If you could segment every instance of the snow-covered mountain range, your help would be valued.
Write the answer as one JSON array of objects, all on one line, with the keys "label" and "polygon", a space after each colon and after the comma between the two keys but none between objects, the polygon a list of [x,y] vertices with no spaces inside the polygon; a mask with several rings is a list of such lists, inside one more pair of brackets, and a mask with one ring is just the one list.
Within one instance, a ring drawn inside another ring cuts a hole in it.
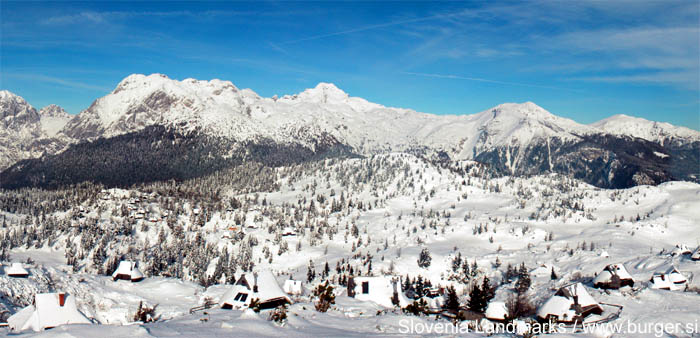
[{"label": "snow-covered mountain range", "polygon": [[362,154],[369,154],[388,149],[399,150],[423,146],[449,150],[461,159],[472,158],[476,150],[489,148],[497,145],[526,144],[536,137],[558,136],[564,138],[574,138],[576,134],[589,133],[594,129],[553,115],[532,103],[502,105],[474,115],[444,116],[419,113],[411,110],[387,107],[350,96],[332,84],[322,83],[299,94],[278,98],[264,98],[247,89],[240,90],[228,81],[172,80],[162,75],[132,75],[123,80],[111,94],[97,100],[64,128],[63,133],[75,139],[85,139],[123,134],[154,124],[178,126],[187,130],[202,129],[209,134],[237,140],[268,139],[283,143],[292,143],[312,139],[326,133]]},{"label": "snow-covered mountain range", "polygon": [[[412,151],[435,152],[454,160],[472,159],[489,163],[498,170],[508,174],[534,174],[548,171],[571,172],[571,157],[586,162],[573,164],[586,167],[586,163],[598,163],[609,170],[599,173],[607,177],[587,179],[591,183],[602,186],[630,185],[661,182],[672,179],[696,179],[695,173],[660,167],[655,162],[662,160],[677,162],[688,157],[687,153],[677,154],[672,151],[700,150],[700,131],[619,115],[587,126],[555,115],[531,102],[502,104],[488,110],[470,115],[437,115],[421,113],[408,109],[387,107],[349,95],[330,83],[321,83],[298,94],[268,98],[262,97],[249,89],[240,89],[228,81],[174,80],[160,74],[145,75],[133,74],[121,81],[114,90],[68,121],[66,113],[56,106],[46,107],[38,113],[21,98],[5,91],[0,98],[4,122],[3,133],[20,128],[27,137],[3,137],[0,145],[8,150],[0,161],[1,169],[21,159],[59,152],[69,144],[138,132],[149,126],[163,126],[180,133],[190,134],[194,133],[232,142],[231,148],[260,143],[299,147],[315,152],[328,145],[342,145],[357,155],[370,155],[390,151]],[[619,175],[614,168],[629,167],[628,159],[603,144],[621,143],[630,149],[639,148],[643,169],[633,168],[630,175],[638,177],[632,180],[625,178],[625,183],[612,183]],[[642,154],[653,142],[656,158]],[[32,145],[38,142],[47,146]],[[585,179],[588,175],[577,175]]]}]

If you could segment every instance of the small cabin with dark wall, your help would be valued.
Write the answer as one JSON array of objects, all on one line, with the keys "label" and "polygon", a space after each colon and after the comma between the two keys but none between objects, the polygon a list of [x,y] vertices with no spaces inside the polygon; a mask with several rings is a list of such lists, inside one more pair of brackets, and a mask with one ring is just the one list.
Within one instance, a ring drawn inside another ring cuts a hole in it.
[{"label": "small cabin with dark wall", "polygon": [[121,280],[125,280],[133,282],[138,282],[144,279],[144,275],[138,268],[136,262],[130,261],[121,261],[118,267],[112,275],[113,281]]},{"label": "small cabin with dark wall", "polygon": [[373,302],[385,307],[394,307],[393,299],[398,300],[400,307],[406,307],[409,303],[402,290],[400,281],[399,279],[386,276],[368,277],[357,276],[359,277],[351,277],[348,282],[347,291],[348,296],[360,300]]},{"label": "small cabin with dark wall", "polygon": [[673,291],[684,290],[687,284],[687,279],[676,267],[671,267],[664,273],[655,273],[650,280],[650,287],[653,289],[669,290]]},{"label": "small cabin with dark wall", "polygon": [[553,320],[562,323],[583,323],[586,317],[593,315],[602,315],[603,309],[600,305],[587,291],[581,283],[570,284],[561,288],[538,309],[537,316],[540,321],[549,321]]},{"label": "small cabin with dark wall", "polygon": [[292,302],[285,292],[281,289],[274,275],[269,271],[261,271],[259,272],[243,274],[237,281],[231,289],[225,293],[221,299],[220,304],[221,308],[226,309],[241,309],[249,307],[253,299],[258,299],[259,309],[266,309],[275,308],[284,304],[291,304]]},{"label": "small cabin with dark wall", "polygon": [[593,282],[594,287],[605,289],[618,289],[625,286],[634,286],[634,282],[633,278],[622,264],[609,264],[595,278]]}]

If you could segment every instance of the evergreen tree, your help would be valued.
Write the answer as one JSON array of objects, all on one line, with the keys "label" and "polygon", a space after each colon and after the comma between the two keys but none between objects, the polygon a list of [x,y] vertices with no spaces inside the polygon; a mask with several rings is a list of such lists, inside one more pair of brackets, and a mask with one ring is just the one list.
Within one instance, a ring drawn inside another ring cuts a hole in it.
[{"label": "evergreen tree", "polygon": [[445,305],[445,309],[455,312],[459,311],[460,307],[459,299],[457,295],[456,290],[453,286],[449,286],[447,289],[447,299]]},{"label": "evergreen tree", "polygon": [[420,254],[417,262],[419,267],[423,268],[427,268],[431,265],[431,261],[432,259],[429,251],[427,248],[423,248]]},{"label": "evergreen tree", "polygon": [[523,262],[520,267],[518,274],[518,280],[515,286],[516,292],[521,295],[527,292],[531,285],[531,279],[528,270]]},{"label": "evergreen tree", "polygon": [[462,262],[461,253],[459,253],[453,258],[452,263],[452,269],[454,273],[457,273],[459,269],[462,265]]},{"label": "evergreen tree", "polygon": [[316,276],[315,271],[313,267],[313,263],[310,259],[307,274],[307,282],[310,283],[314,280]]},{"label": "evergreen tree", "polygon": [[330,269],[328,263],[329,262],[326,262],[324,268],[322,277],[323,279],[328,278],[330,273]]},{"label": "evergreen tree", "polygon": [[482,313],[485,311],[487,305],[485,301],[484,295],[479,285],[474,285],[469,293],[469,297],[468,306],[471,310],[475,312]]}]

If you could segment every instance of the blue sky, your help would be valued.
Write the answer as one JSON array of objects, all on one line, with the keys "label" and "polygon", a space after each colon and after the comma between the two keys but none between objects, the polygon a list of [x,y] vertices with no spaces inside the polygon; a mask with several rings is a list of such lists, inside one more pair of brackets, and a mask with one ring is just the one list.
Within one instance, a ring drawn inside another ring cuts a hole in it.
[{"label": "blue sky", "polygon": [[297,93],[322,81],[333,83],[350,94],[386,105],[439,114],[471,114],[502,103],[532,101],[554,113],[586,124],[619,113],[700,129],[700,4],[696,1],[549,1],[537,2],[509,1],[477,2],[219,2],[91,3],[57,2],[2,2],[0,87],[18,93],[38,108],[54,102],[74,114],[88,107],[93,100],[110,92],[122,78],[133,73],[163,73],[172,78],[223,79],[266,96]]}]

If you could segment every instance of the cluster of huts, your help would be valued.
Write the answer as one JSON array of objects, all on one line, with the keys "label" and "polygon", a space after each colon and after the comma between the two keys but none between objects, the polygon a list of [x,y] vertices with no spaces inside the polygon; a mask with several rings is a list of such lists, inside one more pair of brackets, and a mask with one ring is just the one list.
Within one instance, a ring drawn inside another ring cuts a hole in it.
[{"label": "cluster of huts", "polygon": [[[540,321],[555,321],[563,323],[582,323],[590,315],[600,315],[604,312],[601,306],[587,291],[582,283],[573,283],[561,288],[538,309],[537,316]],[[626,286],[633,287],[635,283],[634,279],[622,264],[609,264],[593,278],[593,287],[603,289],[619,289]],[[665,271],[654,273],[649,281],[649,285],[652,289],[673,290],[684,290],[687,285],[687,278],[674,266]]]},{"label": "cluster of huts", "polygon": [[[28,330],[39,331],[52,328],[60,325],[71,324],[90,324],[92,321],[79,311],[76,305],[75,297],[65,292],[54,292],[50,293],[39,293],[35,295],[31,304],[11,316],[7,320],[7,324],[12,331],[17,332]],[[121,261],[118,267],[112,275],[113,281],[122,280],[126,280],[132,282],[138,282],[144,279],[144,275],[138,268],[136,263],[131,261]],[[5,269],[5,273],[8,277],[17,278],[27,278],[30,272],[20,263],[12,263],[9,267]]]},{"label": "cluster of huts", "polygon": [[[269,309],[292,303],[292,296],[300,296],[304,293],[303,282],[295,280],[286,280],[281,288],[275,276],[268,270],[242,274],[236,282],[222,297],[218,305],[224,309],[241,309],[248,308],[254,300],[259,309]],[[64,292],[36,294],[32,304],[12,316],[7,320],[12,331],[20,331],[30,329],[38,331],[64,324],[91,323],[77,308],[74,297]],[[556,321],[562,323],[583,323],[589,315],[603,315],[604,309],[591,295],[582,283],[572,283],[559,288],[537,311],[537,318],[541,321]],[[384,307],[393,307],[397,302],[402,308],[410,304],[404,292],[399,278],[387,276],[358,276],[348,279],[347,295],[361,301],[373,302]],[[624,287],[633,287],[635,282],[632,276],[622,264],[608,264],[592,281],[593,287],[603,289],[618,289]],[[687,284],[687,279],[675,266],[667,270],[653,274],[648,284],[652,289],[675,290],[684,290]],[[122,260],[112,275],[114,281],[120,280],[138,282],[144,279],[144,275],[139,269],[136,262]],[[509,317],[505,302],[491,301],[485,312],[485,318],[494,321],[504,321]],[[30,273],[19,263],[14,263],[4,271],[9,277],[26,278]],[[435,293],[425,297],[429,308],[441,309],[444,304],[444,299],[436,289]],[[688,255],[692,260],[700,261],[700,247],[693,252],[684,249],[679,254]]]}]

